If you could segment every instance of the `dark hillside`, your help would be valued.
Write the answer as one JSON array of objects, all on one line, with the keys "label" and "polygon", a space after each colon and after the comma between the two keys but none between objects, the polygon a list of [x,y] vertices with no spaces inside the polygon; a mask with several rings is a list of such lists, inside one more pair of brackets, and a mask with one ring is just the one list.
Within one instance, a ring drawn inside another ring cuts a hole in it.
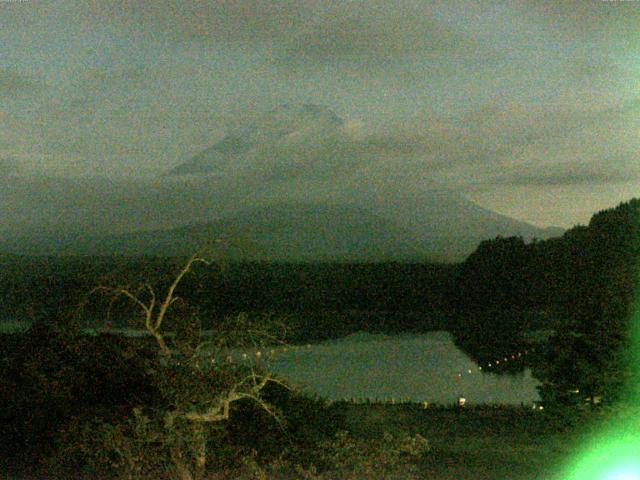
[{"label": "dark hillside", "polygon": [[625,375],[624,353],[629,335],[633,301],[638,281],[640,261],[640,199],[633,199],[614,208],[594,214],[588,226],[576,226],[559,238],[528,243],[517,237],[503,238],[482,242],[478,248],[461,266],[452,291],[451,304],[456,312],[456,331],[460,344],[474,356],[482,357],[490,344],[494,343],[496,352],[523,340],[524,333],[538,328],[555,332],[536,362],[536,374],[546,383],[542,390],[547,399],[567,396],[565,392],[578,390],[588,397],[615,396]]}]

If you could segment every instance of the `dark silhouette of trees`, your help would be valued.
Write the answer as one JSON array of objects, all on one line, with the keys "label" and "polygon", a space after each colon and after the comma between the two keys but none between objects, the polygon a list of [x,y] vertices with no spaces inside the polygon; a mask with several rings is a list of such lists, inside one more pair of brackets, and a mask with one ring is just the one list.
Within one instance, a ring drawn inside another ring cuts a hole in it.
[{"label": "dark silhouette of trees", "polygon": [[454,331],[459,345],[480,360],[517,345],[525,331],[550,328],[554,333],[533,362],[534,373],[543,383],[540,391],[546,401],[560,403],[573,403],[589,398],[615,399],[627,375],[626,362],[633,302],[638,282],[638,269],[640,262],[640,200],[635,199],[594,215],[588,226],[578,226],[569,230],[560,238],[526,243],[519,237],[499,238],[482,242],[460,267],[451,296],[455,312]]},{"label": "dark silhouette of trees", "polygon": [[634,199],[615,208],[597,213],[592,219],[588,227],[575,229],[565,236],[567,256],[571,266],[571,284],[564,299],[565,321],[560,324],[536,366],[534,372],[543,382],[541,393],[548,400],[571,404],[579,399],[599,397],[606,401],[614,401],[619,395],[628,375],[627,354],[632,347],[629,343],[630,323],[638,279],[640,256],[640,200]]}]

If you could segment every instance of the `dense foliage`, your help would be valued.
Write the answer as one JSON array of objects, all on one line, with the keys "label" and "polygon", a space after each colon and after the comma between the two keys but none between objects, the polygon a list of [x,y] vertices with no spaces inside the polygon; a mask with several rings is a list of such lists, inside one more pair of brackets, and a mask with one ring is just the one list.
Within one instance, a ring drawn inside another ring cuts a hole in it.
[{"label": "dense foliage", "polygon": [[461,346],[481,357],[490,345],[501,344],[506,347],[521,340],[527,331],[538,329],[550,329],[553,334],[549,341],[540,346],[538,354],[532,363],[535,375],[544,382],[541,391],[545,400],[551,403],[570,404],[596,398],[611,401],[617,397],[626,375],[625,353],[628,349],[629,324],[640,264],[640,200],[635,199],[594,215],[587,227],[577,226],[559,238],[527,244],[520,238],[498,238],[481,243],[477,250],[464,262],[454,283],[453,300],[457,313],[455,327]]},{"label": "dense foliage", "polygon": [[73,456],[60,455],[60,442],[64,434],[74,423],[83,423],[95,417],[102,422],[118,421],[129,414],[134,405],[151,402],[157,393],[144,368],[145,358],[151,358],[154,353],[147,342],[108,335],[93,336],[75,335],[37,323],[26,334],[0,335],[2,357],[0,367],[0,424],[2,428],[1,456],[11,469],[37,468],[57,457],[66,459],[67,467],[73,468]]},{"label": "dense foliage", "polygon": [[[396,332],[410,330],[447,329],[443,315],[446,310],[446,299],[456,267],[444,265],[387,263],[375,264],[284,264],[239,263],[231,264],[198,265],[185,281],[181,296],[204,319],[214,319],[243,312],[249,313],[254,319],[278,316],[288,322],[287,341],[310,341],[331,336],[336,337],[363,329],[374,331]],[[156,257],[140,258],[114,257],[0,257],[0,289],[3,305],[2,315],[16,319],[51,318],[63,313],[74,312],[84,303],[83,318],[84,325],[103,326],[108,322],[114,326],[129,326],[129,321],[136,312],[134,306],[127,302],[83,302],[85,293],[99,284],[108,284],[125,279],[127,284],[135,285],[150,279],[158,279],[157,287],[162,288],[181,259]]]}]

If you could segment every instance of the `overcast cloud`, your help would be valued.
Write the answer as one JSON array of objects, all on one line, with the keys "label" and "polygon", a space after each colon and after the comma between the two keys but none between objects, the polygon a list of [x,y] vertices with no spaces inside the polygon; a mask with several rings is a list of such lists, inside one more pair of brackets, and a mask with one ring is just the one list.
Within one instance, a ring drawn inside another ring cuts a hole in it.
[{"label": "overcast cloud", "polygon": [[[345,189],[354,182],[355,171],[375,176],[391,170],[418,178],[426,177],[454,186],[487,207],[542,225],[584,223],[592,212],[623,200],[640,186],[640,2],[577,1],[549,2],[391,1],[373,0],[334,2],[317,0],[135,1],[29,1],[0,3],[0,159],[12,159],[0,162],[0,172],[26,175],[140,177],[158,176],[192,157],[261,113],[284,103],[314,103],[330,109],[345,121],[341,136],[292,146],[294,151],[264,152],[269,158],[297,158],[295,165],[276,162],[269,171],[274,183],[303,178],[308,182],[325,182],[330,175],[344,180]],[[319,164],[328,149],[335,149],[335,164]],[[572,204],[581,192],[587,192],[579,211]],[[253,156],[256,166],[264,170],[265,157]]]}]

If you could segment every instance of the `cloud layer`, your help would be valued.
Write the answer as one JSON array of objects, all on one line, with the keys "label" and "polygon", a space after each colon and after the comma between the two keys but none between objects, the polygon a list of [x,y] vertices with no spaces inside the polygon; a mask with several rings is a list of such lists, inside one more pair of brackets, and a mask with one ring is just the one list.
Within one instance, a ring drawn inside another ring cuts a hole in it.
[{"label": "cloud layer", "polygon": [[[508,213],[515,199],[512,189],[528,186],[539,193],[546,188],[572,185],[616,189],[620,181],[638,180],[640,56],[640,10],[635,3],[598,1],[483,3],[467,1],[372,0],[340,3],[315,0],[136,1],[90,2],[68,0],[0,3],[0,43],[4,49],[0,67],[0,158],[13,157],[21,172],[65,176],[153,176],[169,170],[216,143],[227,134],[281,103],[325,105],[345,121],[345,138],[317,141],[313,139],[254,156],[255,166],[240,166],[237,178],[253,167],[278,184],[300,178],[322,182],[333,175],[351,186],[353,169],[371,173],[401,171],[416,178],[427,177],[457,186],[473,196],[502,191],[492,206]],[[559,201],[547,221],[573,224],[576,215]],[[593,210],[607,206],[595,196],[589,201]],[[284,158],[297,158],[295,165],[285,163]]]}]

